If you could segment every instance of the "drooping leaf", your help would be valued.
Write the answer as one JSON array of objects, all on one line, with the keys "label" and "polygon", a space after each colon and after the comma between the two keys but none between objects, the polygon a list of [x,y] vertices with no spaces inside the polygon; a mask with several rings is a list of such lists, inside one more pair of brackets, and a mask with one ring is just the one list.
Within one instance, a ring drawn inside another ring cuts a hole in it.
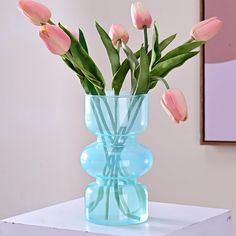
[{"label": "drooping leaf", "polygon": [[176,38],[177,34],[173,34],[175,35],[172,35],[168,37],[162,41],[161,42],[159,45],[160,50],[161,52],[168,46],[169,46],[170,43]]},{"label": "drooping leaf", "polygon": [[139,62],[138,64],[138,60],[135,54],[136,53],[132,53],[134,52],[125,44],[122,44],[122,46],[124,50],[125,54],[126,52],[127,58],[127,59],[132,61],[133,63],[134,61],[135,66],[138,66]]},{"label": "drooping leaf", "polygon": [[[74,71],[79,79],[81,84],[84,89],[86,94],[89,94],[98,95],[97,90],[96,92],[95,86],[89,81],[90,77],[89,79],[90,74],[87,78],[84,74],[78,67],[79,66],[74,66],[72,62],[71,61],[67,59],[65,55],[61,56],[63,61]],[[94,78],[91,79],[94,80]],[[97,82],[96,80],[95,84]]]},{"label": "drooping leaf", "polygon": [[81,44],[81,45],[85,51],[89,54],[87,45],[86,40],[84,34],[80,28],[79,30],[79,41]]},{"label": "drooping leaf", "polygon": [[195,41],[193,42],[189,42],[185,43],[182,45],[172,50],[162,57],[159,61],[160,62],[164,61],[177,56],[183,54],[187,53],[200,46],[204,44],[204,42],[199,41]]},{"label": "drooping leaf", "polygon": [[96,22],[96,27],[102,41],[106,49],[110,62],[112,70],[112,74],[114,75],[118,70],[120,66],[120,59],[118,50],[114,47],[111,40],[109,36],[103,28]]},{"label": "drooping leaf", "polygon": [[84,49],[79,41],[77,41],[71,32],[59,23],[59,27],[70,37],[71,41],[70,52],[72,56],[71,56],[70,60],[73,60],[72,64],[77,67],[94,86],[99,95],[104,95],[105,93],[104,88],[105,90],[105,82],[101,72],[100,71],[92,59]]},{"label": "drooping leaf", "polygon": [[150,73],[150,78],[154,76],[155,77],[159,77],[163,78],[164,77],[172,70],[177,67],[181,66],[184,62],[193,57],[199,53],[199,51],[195,51],[197,52],[190,52],[183,54],[177,56],[166,60],[157,64]]},{"label": "drooping leaf", "polygon": [[84,70],[86,69],[81,68],[82,73],[83,73],[87,80],[89,80],[94,86],[100,90],[103,90],[104,88],[102,82],[98,80],[97,79],[95,76],[88,71]]},{"label": "drooping leaf", "polygon": [[167,82],[164,78],[158,77],[152,77],[151,79],[150,77],[149,90],[155,87],[158,82],[160,81],[165,84],[165,86],[168,90],[169,88],[169,86]]},{"label": "drooping leaf", "polygon": [[135,55],[132,51],[127,45],[123,44],[122,43],[122,47],[127,57],[129,64],[131,72],[131,92],[133,93],[137,83],[137,79],[135,75],[135,72],[138,65],[139,64],[137,59]]},{"label": "drooping leaf", "polygon": [[66,58],[65,56],[61,56],[62,60],[65,62],[67,66],[75,72],[78,73],[79,72],[78,69],[75,68],[71,61]]},{"label": "drooping leaf", "polygon": [[95,95],[99,95],[99,94],[95,88],[95,86],[88,80],[87,79],[83,74],[77,74],[78,79],[79,79],[82,86],[85,91],[86,94]]},{"label": "drooping leaf", "polygon": [[125,59],[123,63],[121,65],[117,72],[115,74],[112,81],[112,89],[114,90],[114,94],[117,95],[119,95],[120,91],[126,76],[128,72],[130,67],[129,68],[129,63],[127,59]]},{"label": "drooping leaf", "polygon": [[[112,83],[112,88],[114,91],[115,95],[119,95],[120,91],[130,67],[128,59],[125,59],[116,73],[113,78]],[[134,54],[136,58],[137,59],[138,59],[140,55],[140,50],[139,50]]]},{"label": "drooping leaf", "polygon": [[153,32],[152,45],[151,58],[150,69],[152,69],[152,68],[155,63],[155,62],[159,60],[161,56],[161,53],[159,45],[159,37],[157,27],[155,23],[153,27]]},{"label": "drooping leaf", "polygon": [[143,46],[140,51],[140,70],[139,75],[137,81],[136,87],[134,93],[135,95],[142,94],[146,94],[148,92],[149,78],[149,68],[148,57],[146,52]]}]

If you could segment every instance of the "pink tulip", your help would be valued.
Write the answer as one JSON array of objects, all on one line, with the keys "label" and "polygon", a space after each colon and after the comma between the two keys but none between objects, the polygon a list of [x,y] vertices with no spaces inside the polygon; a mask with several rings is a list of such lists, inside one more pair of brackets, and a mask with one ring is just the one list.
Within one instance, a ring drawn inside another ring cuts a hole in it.
[{"label": "pink tulip", "polygon": [[187,107],[184,95],[183,94],[180,90],[176,89],[167,89],[163,95],[162,94],[161,104],[166,112],[169,116],[174,122],[178,123],[181,121],[185,121],[187,118]]},{"label": "pink tulip", "polygon": [[128,32],[126,31],[124,27],[118,24],[112,24],[112,25],[109,31],[109,35],[111,39],[114,46],[118,46],[118,43],[121,42],[125,43],[126,44],[128,42],[129,38]]},{"label": "pink tulip", "polygon": [[34,1],[28,0],[20,0],[18,5],[18,9],[34,24],[37,25],[45,24],[46,23],[50,20],[51,16],[51,12],[50,11],[47,7],[42,4],[38,3]]},{"label": "pink tulip", "polygon": [[60,28],[57,26],[48,24],[41,27],[39,35],[46,45],[49,50],[50,51],[54,54],[59,55],[63,55],[69,50],[71,43],[70,37]]},{"label": "pink tulip", "polygon": [[216,17],[213,17],[206,20],[200,22],[193,26],[190,33],[192,37],[193,38],[198,41],[207,41],[214,37],[218,32],[221,28],[223,24],[223,22]]},{"label": "pink tulip", "polygon": [[141,30],[142,29],[145,27],[150,28],[152,23],[152,18],[148,10],[146,9],[145,8],[141,2],[135,2],[137,3],[132,3],[131,8],[131,15],[133,24],[136,28]]}]

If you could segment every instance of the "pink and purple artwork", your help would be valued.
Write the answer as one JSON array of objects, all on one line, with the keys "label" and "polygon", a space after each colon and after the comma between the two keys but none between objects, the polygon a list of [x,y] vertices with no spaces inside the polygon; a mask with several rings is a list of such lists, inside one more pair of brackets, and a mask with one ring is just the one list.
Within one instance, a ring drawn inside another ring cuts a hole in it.
[{"label": "pink and purple artwork", "polygon": [[214,38],[205,46],[203,64],[203,117],[203,130],[202,141],[206,143],[209,142],[221,142],[236,143],[236,0],[204,0],[203,9],[204,18],[206,19],[213,16],[218,16],[223,22],[223,27],[218,35]]}]

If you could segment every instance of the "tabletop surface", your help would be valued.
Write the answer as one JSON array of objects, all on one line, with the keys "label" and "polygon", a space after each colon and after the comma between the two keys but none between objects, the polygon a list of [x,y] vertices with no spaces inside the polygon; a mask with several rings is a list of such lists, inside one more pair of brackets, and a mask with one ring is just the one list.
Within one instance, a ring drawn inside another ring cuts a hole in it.
[{"label": "tabletop surface", "polygon": [[3,222],[18,224],[24,224],[38,226],[49,227],[78,231],[87,231],[93,233],[97,233],[106,234],[110,232],[113,235],[127,235],[128,233],[133,234],[136,236],[153,235],[157,236],[172,235],[171,233],[178,231],[187,227],[190,227],[197,224],[217,216],[230,212],[229,210],[191,206],[172,204],[153,202],[149,202],[149,218],[148,222],[141,224],[129,226],[121,226],[117,227],[97,225],[87,222],[84,218],[84,201],[83,197],[78,199],[63,203],[38,210],[27,213],[3,220]]}]

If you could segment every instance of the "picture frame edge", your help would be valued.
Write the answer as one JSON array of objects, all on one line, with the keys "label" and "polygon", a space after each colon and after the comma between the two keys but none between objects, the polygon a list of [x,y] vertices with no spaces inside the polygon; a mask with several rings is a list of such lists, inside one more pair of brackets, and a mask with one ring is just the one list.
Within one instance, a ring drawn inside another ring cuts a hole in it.
[{"label": "picture frame edge", "polygon": [[[236,140],[234,141],[229,141],[231,140],[226,141],[216,140],[218,141],[212,140],[206,140],[205,137],[205,92],[204,94],[205,88],[205,46],[202,46],[200,52],[200,145],[215,145],[220,146],[218,145],[227,146],[236,146]],[[205,19],[205,0],[200,0],[200,19],[201,21]]]}]

